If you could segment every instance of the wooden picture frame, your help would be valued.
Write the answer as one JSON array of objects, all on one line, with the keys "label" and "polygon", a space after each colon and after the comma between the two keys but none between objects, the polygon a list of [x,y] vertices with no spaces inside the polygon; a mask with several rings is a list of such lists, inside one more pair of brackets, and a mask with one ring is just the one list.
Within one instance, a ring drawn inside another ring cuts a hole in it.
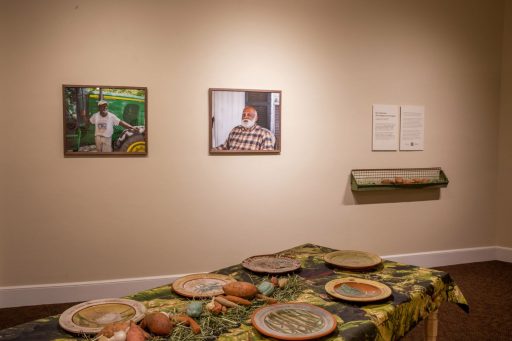
[{"label": "wooden picture frame", "polygon": [[261,90],[241,89],[209,88],[209,154],[280,154],[281,148],[281,132],[282,90]]},{"label": "wooden picture frame", "polygon": [[62,85],[63,97],[63,133],[64,157],[85,156],[101,157],[118,156],[146,156],[148,152],[147,106],[148,92],[147,87],[88,85]]}]

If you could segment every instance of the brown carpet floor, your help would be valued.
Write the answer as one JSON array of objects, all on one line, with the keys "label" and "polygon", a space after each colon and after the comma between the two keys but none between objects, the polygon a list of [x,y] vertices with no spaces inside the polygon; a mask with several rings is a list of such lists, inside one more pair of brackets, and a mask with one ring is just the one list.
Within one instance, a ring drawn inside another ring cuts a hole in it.
[{"label": "brown carpet floor", "polygon": [[[449,273],[461,289],[470,305],[470,313],[466,314],[457,305],[446,303],[440,308],[439,317],[439,326],[438,341],[453,341],[462,340],[466,341],[479,340],[505,341],[512,340],[512,263],[496,261],[490,262],[472,263],[459,265],[440,267],[438,269]],[[59,314],[76,303],[57,304],[0,309],[0,329],[6,328],[47,316]],[[417,341],[424,340],[424,324],[423,322],[402,339],[402,341]]]},{"label": "brown carpet floor", "polygon": [[[449,273],[461,290],[468,301],[471,313],[467,314],[454,304],[444,303],[439,310],[439,318],[438,341],[476,340],[483,341],[508,341],[512,340],[512,263],[492,261],[440,267],[438,269]],[[401,341],[417,341],[424,340],[424,321],[404,337]]]}]

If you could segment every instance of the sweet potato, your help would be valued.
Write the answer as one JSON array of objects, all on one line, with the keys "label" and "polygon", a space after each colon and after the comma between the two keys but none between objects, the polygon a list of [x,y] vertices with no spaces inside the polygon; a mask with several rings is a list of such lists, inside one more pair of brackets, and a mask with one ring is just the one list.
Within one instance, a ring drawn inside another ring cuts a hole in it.
[{"label": "sweet potato", "polygon": [[269,304],[274,304],[278,302],[276,299],[272,298],[262,294],[257,294],[256,297],[258,299],[265,301]]},{"label": "sweet potato", "polygon": [[173,320],[177,323],[181,323],[185,325],[185,326],[189,326],[194,334],[197,334],[201,332],[201,329],[198,323],[192,318],[186,315],[174,315],[170,318]]},{"label": "sweet potato", "polygon": [[274,277],[271,277],[270,281],[274,286],[278,286],[278,278],[276,276],[272,276]]},{"label": "sweet potato", "polygon": [[220,303],[221,304],[224,306],[231,308],[239,307],[239,305],[226,299],[227,298],[220,296],[218,296],[214,298],[216,302]]},{"label": "sweet potato", "polygon": [[144,341],[150,336],[145,333],[143,329],[138,326],[137,324],[132,321],[130,321],[130,327],[127,333],[126,337],[126,341]]},{"label": "sweet potato", "polygon": [[223,286],[224,293],[227,295],[235,296],[245,298],[253,298],[258,292],[258,290],[256,286],[250,283],[246,282],[232,282]]},{"label": "sweet potato", "polygon": [[115,335],[114,334],[115,332],[120,331],[126,331],[129,327],[131,322],[127,321],[123,321],[125,322],[117,322],[106,325],[103,328],[98,334],[98,337],[102,335],[108,338],[110,338]]},{"label": "sweet potato", "polygon": [[210,303],[206,304],[206,309],[209,311],[214,314],[219,314],[222,310],[222,305],[217,302],[212,298],[212,300]]},{"label": "sweet potato", "polygon": [[198,323],[192,318],[187,316],[189,320],[189,324],[194,334],[199,334],[201,331],[201,329]]},{"label": "sweet potato", "polygon": [[159,336],[164,336],[169,335],[172,331],[173,327],[172,323],[166,314],[159,312],[154,312],[145,316],[141,324],[141,328],[146,328],[152,333]]},{"label": "sweet potato", "polygon": [[278,284],[279,288],[283,288],[287,286],[289,280],[287,279],[289,278],[281,278],[278,280]]},{"label": "sweet potato", "polygon": [[251,302],[250,301],[240,297],[228,295],[226,296],[219,296],[226,299],[227,300],[240,305],[250,306],[251,304]]},{"label": "sweet potato", "polygon": [[222,312],[222,308],[225,306],[223,306],[217,302],[214,302],[214,309],[213,307],[212,311],[214,314],[218,314]]},{"label": "sweet potato", "polygon": [[189,326],[189,321],[187,316],[183,315],[174,315],[170,317],[175,323],[179,323],[183,324],[187,326]]}]

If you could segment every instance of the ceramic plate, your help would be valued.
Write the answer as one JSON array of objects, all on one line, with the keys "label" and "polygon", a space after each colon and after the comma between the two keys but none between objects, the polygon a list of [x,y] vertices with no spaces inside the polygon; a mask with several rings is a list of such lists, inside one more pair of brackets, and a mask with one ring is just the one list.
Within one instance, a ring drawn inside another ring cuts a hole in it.
[{"label": "ceramic plate", "polygon": [[337,323],[333,315],[327,311],[314,305],[303,303],[284,303],[280,304],[275,304],[266,306],[255,311],[251,320],[253,326],[262,334],[271,337],[283,340],[306,340],[318,338],[329,334],[336,329]]},{"label": "ceramic plate", "polygon": [[125,299],[100,299],[82,303],[74,306],[66,310],[59,318],[59,323],[62,328],[73,333],[79,333],[92,334],[97,333],[106,325],[114,322],[118,322],[130,320],[137,322],[143,318],[146,310],[145,306],[141,303],[136,301]]},{"label": "ceramic plate", "polygon": [[329,253],[324,256],[324,260],[328,263],[336,266],[355,270],[366,269],[374,267],[378,265],[382,262],[382,259],[378,256],[374,254],[362,251],[346,250],[342,250]]},{"label": "ceramic plate", "polygon": [[194,274],[185,276],[173,282],[172,287],[176,293],[187,297],[198,298],[205,298],[220,295],[224,293],[222,287],[226,284],[237,281],[234,279],[225,275],[209,273],[205,273],[203,274]]},{"label": "ceramic plate", "polygon": [[247,258],[241,263],[243,267],[252,271],[257,272],[265,273],[276,274],[284,273],[294,271],[301,267],[300,261],[292,258],[273,255],[260,255]]},{"label": "ceramic plate", "polygon": [[329,282],[325,285],[326,292],[332,296],[345,300],[355,302],[370,302],[382,300],[391,296],[392,292],[391,288],[384,284],[379,282],[350,277],[348,278],[337,279]]}]

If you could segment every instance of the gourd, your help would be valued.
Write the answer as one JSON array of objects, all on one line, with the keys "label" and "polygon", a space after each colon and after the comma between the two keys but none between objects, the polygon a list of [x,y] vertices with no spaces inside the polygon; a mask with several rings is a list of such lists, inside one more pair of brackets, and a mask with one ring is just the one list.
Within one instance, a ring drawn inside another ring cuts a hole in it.
[{"label": "gourd", "polygon": [[198,317],[201,315],[203,308],[203,304],[200,302],[193,301],[195,302],[190,302],[186,310],[187,315],[191,317]]},{"label": "gourd", "polygon": [[257,287],[258,291],[263,294],[263,295],[268,296],[272,294],[274,290],[274,285],[271,283],[267,281],[262,281]]}]

